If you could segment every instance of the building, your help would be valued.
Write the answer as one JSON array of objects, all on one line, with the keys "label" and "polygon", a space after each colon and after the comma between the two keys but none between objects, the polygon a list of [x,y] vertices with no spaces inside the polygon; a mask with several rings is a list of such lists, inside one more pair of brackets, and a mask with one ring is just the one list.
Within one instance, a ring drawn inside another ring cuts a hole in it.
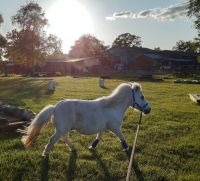
[{"label": "building", "polygon": [[177,73],[177,74],[193,72],[198,69],[199,65],[197,58],[200,55],[196,53],[189,53],[176,51],[172,51],[168,50],[162,51],[154,50],[146,48],[137,47],[131,48],[118,47],[114,47],[108,50],[108,51],[114,61],[116,71],[125,71],[131,73],[137,74],[150,75],[160,73]]},{"label": "building", "polygon": [[47,61],[39,65],[38,72],[40,72],[40,74],[55,75],[79,75],[91,73],[96,73],[100,72],[101,68],[101,65],[99,59],[95,57],[85,57],[87,58],[83,58],[64,60],[53,60]]}]

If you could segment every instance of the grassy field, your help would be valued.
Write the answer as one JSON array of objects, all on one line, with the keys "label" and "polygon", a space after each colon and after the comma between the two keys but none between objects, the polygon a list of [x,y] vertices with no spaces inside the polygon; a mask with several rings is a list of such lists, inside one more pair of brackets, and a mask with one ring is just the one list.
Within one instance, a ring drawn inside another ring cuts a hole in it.
[{"label": "grassy field", "polygon": [[[144,94],[151,104],[152,110],[150,115],[143,117],[137,145],[135,160],[131,179],[136,180],[159,181],[157,180],[182,181],[200,181],[200,107],[194,103],[190,101],[188,93],[200,93],[200,85],[178,84],[174,84],[172,79],[167,79],[161,82],[156,82],[140,81],[143,88]],[[95,139],[95,135],[91,136],[84,136],[74,131],[70,134],[78,150],[76,153],[70,153],[61,140],[56,144],[50,154],[49,159],[43,159],[41,155],[44,147],[54,130],[54,127],[47,129],[39,136],[37,141],[31,149],[24,149],[20,141],[21,135],[14,132],[11,134],[0,134],[0,180],[28,180],[26,181],[46,180],[125,180],[129,161],[129,156],[123,152],[119,141],[111,132],[106,132],[96,151],[92,151],[88,150],[89,144]],[[54,94],[47,94],[46,90],[48,81],[31,78],[15,78],[17,77],[0,78],[0,101],[31,109],[36,112],[48,104],[55,104],[58,100],[69,98],[92,99],[109,94],[116,86],[123,82],[128,82],[132,80],[113,79],[105,81],[107,89],[100,89],[98,86],[98,78],[82,78],[62,77],[54,78],[58,83],[56,90]],[[131,146],[134,138],[137,125],[136,120],[140,114],[129,108],[125,114],[122,128],[128,144]]]}]

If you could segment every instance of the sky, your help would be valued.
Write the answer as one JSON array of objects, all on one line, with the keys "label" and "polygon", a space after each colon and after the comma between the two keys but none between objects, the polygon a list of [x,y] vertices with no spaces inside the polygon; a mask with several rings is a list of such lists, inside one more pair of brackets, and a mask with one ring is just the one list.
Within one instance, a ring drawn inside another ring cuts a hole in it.
[{"label": "sky", "polygon": [[[163,50],[170,49],[175,46],[177,41],[181,40],[188,41],[193,39],[197,34],[193,24],[193,19],[186,17],[186,7],[185,9],[186,0],[38,0],[34,2],[37,2],[45,12],[45,16],[49,21],[49,25],[45,30],[48,32],[56,35],[63,40],[63,51],[67,54],[70,48],[79,37],[84,34],[91,34],[95,36],[105,44],[111,46],[116,37],[123,33],[130,33],[141,37],[143,47],[154,49],[155,47],[159,47]],[[4,22],[0,28],[0,33],[5,34],[15,28],[11,23],[11,16],[15,15],[22,5],[26,4],[27,0],[0,0],[0,12],[3,16]]]}]

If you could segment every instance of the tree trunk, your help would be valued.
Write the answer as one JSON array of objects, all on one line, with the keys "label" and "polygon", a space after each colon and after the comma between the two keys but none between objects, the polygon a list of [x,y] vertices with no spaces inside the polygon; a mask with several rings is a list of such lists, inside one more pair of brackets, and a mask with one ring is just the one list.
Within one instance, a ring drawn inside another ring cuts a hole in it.
[{"label": "tree trunk", "polygon": [[8,75],[6,62],[4,62],[4,76],[7,77]]}]

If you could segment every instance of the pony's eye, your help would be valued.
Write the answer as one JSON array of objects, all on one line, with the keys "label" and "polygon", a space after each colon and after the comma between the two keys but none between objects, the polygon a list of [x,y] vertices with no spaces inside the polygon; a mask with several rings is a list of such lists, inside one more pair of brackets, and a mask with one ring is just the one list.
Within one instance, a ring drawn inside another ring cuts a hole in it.
[{"label": "pony's eye", "polygon": [[141,99],[144,100],[144,96],[141,96]]}]

